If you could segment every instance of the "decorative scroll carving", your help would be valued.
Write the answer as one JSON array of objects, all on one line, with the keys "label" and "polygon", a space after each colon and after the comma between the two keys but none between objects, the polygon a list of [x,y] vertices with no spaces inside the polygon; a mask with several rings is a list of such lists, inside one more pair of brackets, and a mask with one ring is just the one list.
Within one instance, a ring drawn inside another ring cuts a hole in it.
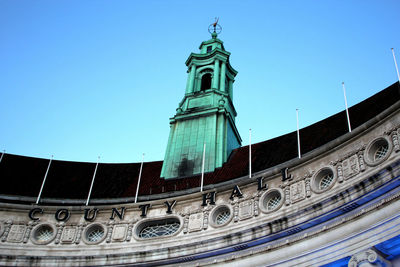
[{"label": "decorative scroll carving", "polygon": [[132,237],[132,231],[134,223],[135,222],[130,222],[132,223],[129,223],[127,231],[127,234],[126,241],[130,241]]},{"label": "decorative scroll carving", "polygon": [[306,177],[305,182],[306,196],[307,198],[311,197],[311,178],[307,178]]},{"label": "decorative scroll carving", "polygon": [[399,137],[400,135],[400,128],[398,129],[396,130],[398,131],[393,131],[391,135],[392,137],[393,146],[395,151],[396,152],[400,151]]},{"label": "decorative scroll carving", "polygon": [[27,229],[25,233],[24,240],[23,238],[23,243],[27,243],[29,239],[30,234],[32,229],[37,223],[36,221],[29,221]]},{"label": "decorative scroll carving", "polygon": [[[367,250],[359,252],[352,256],[348,264],[349,267],[355,267],[370,263],[374,265],[374,266],[378,263],[382,263],[385,261],[375,250],[371,249],[367,249]],[[376,266],[386,266],[386,264],[382,265],[383,264],[380,264]]]},{"label": "decorative scroll carving", "polygon": [[233,220],[234,222],[238,222],[239,220],[239,205],[237,201],[233,202],[235,203],[232,203],[233,207]]},{"label": "decorative scroll carving", "polygon": [[12,224],[12,220],[7,220],[5,223],[5,229],[2,236],[1,241],[4,242],[6,241],[10,231]]},{"label": "decorative scroll carving", "polygon": [[258,216],[259,214],[259,196],[257,196],[255,197],[254,198],[253,202],[254,216]]},{"label": "decorative scroll carving", "polygon": [[358,152],[358,156],[360,169],[361,172],[365,171],[365,167],[364,156],[364,154],[362,150]]},{"label": "decorative scroll carving", "polygon": [[203,219],[204,217],[203,222],[203,228],[205,231],[208,227],[209,219],[209,210],[205,210],[203,214],[204,215]]},{"label": "decorative scroll carving", "polygon": [[110,220],[107,224],[107,229],[108,227],[106,241],[108,243],[112,242],[111,241],[112,236],[113,232],[114,226],[114,221],[112,221]]},{"label": "decorative scroll carving", "polygon": [[60,242],[62,233],[65,226],[65,223],[63,222],[59,222],[61,223],[57,223],[57,232],[55,240],[55,244],[59,244]]},{"label": "decorative scroll carving", "polygon": [[184,216],[183,232],[185,235],[188,231],[189,217],[189,216],[190,215],[181,215]]},{"label": "decorative scroll carving", "polygon": [[338,182],[341,183],[343,182],[343,174],[342,165],[343,164],[339,163],[337,165],[337,172],[338,178]]},{"label": "decorative scroll carving", "polygon": [[78,227],[77,236],[76,234],[75,244],[79,244],[81,240],[83,229],[86,225],[87,224],[80,224]]},{"label": "decorative scroll carving", "polygon": [[290,185],[290,197],[291,203],[295,203],[302,200],[306,198],[305,180],[302,180]]},{"label": "decorative scroll carving", "polygon": [[285,197],[285,205],[290,205],[290,186],[286,186],[284,189]]}]

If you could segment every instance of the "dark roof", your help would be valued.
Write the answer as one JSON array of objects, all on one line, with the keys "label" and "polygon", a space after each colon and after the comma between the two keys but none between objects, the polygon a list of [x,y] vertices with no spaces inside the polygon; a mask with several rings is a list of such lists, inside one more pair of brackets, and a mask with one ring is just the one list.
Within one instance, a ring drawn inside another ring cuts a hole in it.
[{"label": "dark roof", "polygon": [[[3,182],[0,191],[1,195],[37,197],[49,163],[48,159],[34,158],[9,154],[5,154],[0,164],[0,178]],[[51,164],[45,185],[42,194],[42,198],[73,199],[86,199],[89,191],[96,164],[90,163],[53,160]],[[111,164],[101,162],[98,166],[91,198],[96,199],[108,199],[130,197],[134,197],[141,163]],[[252,169],[254,173],[267,169],[297,157],[297,136],[295,131],[272,139],[252,145]],[[300,130],[301,142],[301,150],[303,154],[311,151],[347,133],[348,129],[345,111],[343,111]],[[166,180],[160,177],[162,161],[144,162],[139,195],[149,195],[188,189],[200,186],[200,175],[178,179],[172,179]],[[349,112],[353,129],[373,118],[400,100],[400,88],[397,82],[382,91],[350,108]],[[210,173],[206,173],[204,179],[204,185],[214,184],[244,176],[248,174],[248,146],[244,146],[233,151],[228,161],[221,167]]]}]

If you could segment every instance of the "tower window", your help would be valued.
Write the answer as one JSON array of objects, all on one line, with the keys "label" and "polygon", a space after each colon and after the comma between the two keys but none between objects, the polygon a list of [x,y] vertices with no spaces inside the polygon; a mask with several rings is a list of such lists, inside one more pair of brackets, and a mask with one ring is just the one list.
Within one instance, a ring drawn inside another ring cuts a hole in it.
[{"label": "tower window", "polygon": [[210,53],[212,50],[212,46],[207,46],[207,53]]},{"label": "tower window", "polygon": [[211,79],[212,81],[211,74],[209,73],[207,73],[203,75],[201,81],[201,90],[203,90],[210,89],[211,87]]}]

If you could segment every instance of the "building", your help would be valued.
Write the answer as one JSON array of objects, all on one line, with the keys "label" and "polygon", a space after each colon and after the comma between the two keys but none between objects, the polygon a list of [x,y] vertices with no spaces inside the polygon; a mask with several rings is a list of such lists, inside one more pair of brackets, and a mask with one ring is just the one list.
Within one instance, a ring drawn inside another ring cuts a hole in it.
[{"label": "building", "polygon": [[[251,146],[252,174],[249,178],[249,146],[240,147],[241,140],[234,123],[236,114],[232,99],[233,93],[232,84],[237,73],[229,64],[229,55],[214,31],[211,39],[201,44],[199,54],[191,54],[186,62],[189,72],[185,96],[171,122],[171,130],[165,161],[125,164],[101,164],[40,159],[2,153],[0,161],[0,176],[3,182],[0,188],[0,265],[13,266],[157,266],[161,265],[186,266],[200,265],[241,266],[400,266],[400,103],[400,88],[397,82],[349,109],[353,131],[348,131],[345,111],[341,112],[300,130],[302,158],[298,158],[296,131]],[[207,152],[203,191],[201,191],[201,171],[205,143]],[[139,173],[141,178],[138,198],[135,202]]]}]

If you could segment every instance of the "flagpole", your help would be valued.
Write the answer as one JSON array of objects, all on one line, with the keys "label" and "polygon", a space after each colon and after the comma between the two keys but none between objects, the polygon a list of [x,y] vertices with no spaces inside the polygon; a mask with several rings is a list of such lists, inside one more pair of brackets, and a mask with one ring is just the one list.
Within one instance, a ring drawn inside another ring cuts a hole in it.
[{"label": "flagpole", "polygon": [[145,156],[144,152],[142,155],[142,159],[140,169],[138,180],[136,191],[135,199],[135,203],[137,203],[137,201],[139,189],[141,178],[143,165],[144,159],[144,154]]},{"label": "flagpole", "polygon": [[89,202],[91,195],[92,190],[95,178],[98,166],[100,158],[100,156],[98,156],[98,160],[96,164],[95,170],[93,176],[90,188],[87,199],[86,203],[86,207],[89,203]]},{"label": "flagpole", "polygon": [[251,153],[251,127],[249,130],[249,178],[253,177],[252,176],[252,168]]},{"label": "flagpole", "polygon": [[399,84],[400,82],[400,77],[397,63],[394,51],[394,48],[391,48],[392,52],[395,65],[398,78]]},{"label": "flagpole", "polygon": [[5,150],[3,150],[3,152],[0,158],[0,162],[1,162],[5,153]]},{"label": "flagpole", "polygon": [[[42,182],[42,184],[40,190],[40,191],[37,198],[36,203],[37,204],[39,203],[43,188],[44,188],[45,181],[46,181],[49,170],[50,167],[53,159],[53,155],[52,155],[49,162],[44,178]],[[1,162],[1,158],[0,160]]]},{"label": "flagpole", "polygon": [[296,113],[297,127],[297,136],[298,152],[298,158],[301,158],[300,142],[299,126],[298,110],[299,109],[296,109]]},{"label": "flagpole", "polygon": [[201,183],[200,193],[201,192],[203,191],[204,175],[205,159],[205,157],[206,145],[204,142],[203,152],[202,167]]},{"label": "flagpole", "polygon": [[349,132],[351,132],[351,128],[350,119],[349,115],[347,102],[346,93],[344,82],[342,82],[342,84],[344,95],[345,104],[347,119],[348,124]]}]

